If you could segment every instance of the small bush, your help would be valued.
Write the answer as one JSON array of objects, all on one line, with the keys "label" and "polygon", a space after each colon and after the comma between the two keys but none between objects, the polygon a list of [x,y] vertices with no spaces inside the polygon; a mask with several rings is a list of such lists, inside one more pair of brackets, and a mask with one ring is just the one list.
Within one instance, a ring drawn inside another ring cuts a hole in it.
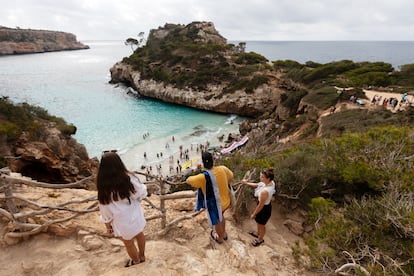
[{"label": "small bush", "polygon": [[296,61],[290,60],[276,60],[278,61],[273,61],[273,65],[275,68],[276,69],[280,69],[285,71],[290,71],[294,69],[301,69],[305,66]]},{"label": "small bush", "polygon": [[238,54],[235,60],[236,63],[239,64],[245,64],[250,65],[255,64],[266,63],[268,60],[263,56],[257,53],[253,52],[248,52],[250,53],[242,53]]},{"label": "small bush", "polygon": [[281,103],[284,107],[288,108],[291,112],[291,116],[295,115],[298,108],[301,100],[308,92],[305,90],[296,90],[294,91],[288,91],[287,93],[283,94],[282,93]]},{"label": "small bush", "polygon": [[0,136],[5,136],[7,141],[11,141],[17,138],[18,138],[21,133],[21,129],[15,124],[10,122],[0,122]]},{"label": "small bush", "polygon": [[325,86],[325,87],[315,90],[310,90],[308,94],[303,98],[304,101],[309,103],[315,106],[319,109],[323,110],[327,109],[338,102],[339,95],[334,87],[329,86]]}]

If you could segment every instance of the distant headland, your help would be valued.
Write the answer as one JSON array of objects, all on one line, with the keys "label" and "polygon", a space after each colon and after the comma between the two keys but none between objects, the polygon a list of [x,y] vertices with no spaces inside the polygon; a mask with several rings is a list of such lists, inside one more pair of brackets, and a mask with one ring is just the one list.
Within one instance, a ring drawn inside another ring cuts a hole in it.
[{"label": "distant headland", "polygon": [[0,55],[26,54],[35,53],[39,53],[57,51],[72,50],[89,49],[89,46],[83,44],[77,41],[75,34],[57,31],[10,28],[0,26]]}]

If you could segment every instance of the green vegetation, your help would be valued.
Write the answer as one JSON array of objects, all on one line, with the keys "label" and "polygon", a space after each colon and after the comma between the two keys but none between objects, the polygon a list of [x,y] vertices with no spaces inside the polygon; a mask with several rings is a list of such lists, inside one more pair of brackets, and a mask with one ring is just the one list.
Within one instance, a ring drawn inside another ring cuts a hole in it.
[{"label": "green vegetation", "polygon": [[414,109],[411,108],[404,112],[391,113],[393,112],[380,108],[378,110],[372,111],[365,109],[347,110],[326,116],[321,118],[322,125],[321,134],[324,136],[336,136],[346,132],[364,132],[369,130],[373,126],[385,126],[389,125],[396,126],[408,126],[413,124],[414,120]]},{"label": "green vegetation", "polygon": [[137,48],[130,57],[124,58],[123,62],[125,62],[132,65],[134,69],[140,72],[143,79],[153,79],[174,85],[179,88],[189,87],[201,91],[207,88],[209,84],[225,86],[224,93],[230,93],[239,89],[244,89],[248,94],[260,85],[269,82],[264,72],[271,69],[267,64],[267,59],[260,55],[252,52],[246,53],[240,50],[240,46],[235,46],[231,44],[219,43],[215,43],[211,41],[205,42],[199,34],[199,30],[190,25],[187,26],[168,24],[162,29],[165,35],[161,38],[157,35],[157,31],[152,31],[149,36],[146,44],[142,47]]},{"label": "green vegetation", "polygon": [[252,52],[248,52],[250,53],[241,53],[236,56],[235,62],[238,64],[254,65],[255,64],[266,63],[268,60],[266,58],[259,54]]},{"label": "green vegetation", "polygon": [[324,85],[347,87],[369,87],[367,86],[382,87],[391,85],[398,86],[403,86],[412,85],[412,79],[414,76],[414,64],[409,64],[402,66],[400,71],[395,71],[391,64],[380,62],[354,62],[349,60],[345,60],[323,64],[313,63],[309,62],[305,64],[301,64],[294,61],[287,60],[285,61],[277,61],[273,62],[274,67],[285,72],[288,77],[296,81],[303,83],[312,88]]},{"label": "green vegetation", "polygon": [[[312,234],[305,238],[305,247],[297,245],[292,249],[300,264],[307,263],[311,269],[326,273],[331,273],[344,264],[354,262],[375,275],[412,275],[414,271],[413,251],[414,241],[414,186],[412,180],[414,176],[414,132],[412,126],[414,122],[413,111],[394,114],[383,111],[375,115],[363,110],[354,111],[332,120],[338,120],[343,126],[343,135],[317,139],[291,147],[281,148],[277,144],[257,146],[261,150],[252,154],[247,153],[236,154],[231,158],[221,161],[226,165],[233,168],[235,172],[241,172],[236,177],[241,178],[243,172],[254,169],[258,171],[265,167],[273,167],[275,172],[275,180],[278,192],[278,200],[284,201],[284,205],[299,205],[308,212],[309,224],[315,228]],[[366,123],[365,127],[358,129],[351,128],[348,122],[354,121]],[[382,125],[373,128],[372,125]],[[359,115],[364,118],[356,119]]]},{"label": "green vegetation", "polygon": [[304,96],[308,93],[306,90],[302,89],[302,90],[289,91],[288,93],[284,94],[281,95],[281,103],[282,105],[290,110],[290,116],[294,116],[295,115],[301,101]]},{"label": "green vegetation", "polygon": [[334,87],[330,86],[324,86],[324,87],[317,89],[313,90],[311,94],[309,94],[303,98],[306,102],[312,104],[318,108],[319,109],[324,110],[337,103],[339,96],[336,89]]}]

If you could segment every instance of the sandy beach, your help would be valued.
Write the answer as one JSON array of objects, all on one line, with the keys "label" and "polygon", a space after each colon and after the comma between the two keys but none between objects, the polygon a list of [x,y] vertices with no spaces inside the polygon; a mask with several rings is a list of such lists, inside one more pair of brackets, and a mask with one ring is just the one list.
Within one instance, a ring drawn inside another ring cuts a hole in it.
[{"label": "sandy beach", "polygon": [[[207,149],[211,150],[225,147],[225,142],[230,132],[233,136],[239,134],[238,129],[238,124],[235,124],[230,127],[224,128],[217,132],[212,134],[196,136],[189,135],[164,137],[156,139],[151,139],[151,135],[148,135],[146,143],[140,145],[126,152],[119,152],[128,169],[164,177],[173,176],[181,173],[187,167],[196,168],[197,164],[201,164],[201,153],[202,149]],[[222,135],[223,139],[219,139]]]}]

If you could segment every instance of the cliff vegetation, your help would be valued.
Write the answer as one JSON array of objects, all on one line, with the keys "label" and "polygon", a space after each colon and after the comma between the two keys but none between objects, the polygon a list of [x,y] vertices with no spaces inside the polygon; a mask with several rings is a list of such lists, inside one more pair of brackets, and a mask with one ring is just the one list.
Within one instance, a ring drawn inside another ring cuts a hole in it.
[{"label": "cliff vegetation", "polygon": [[130,57],[125,57],[123,61],[133,66],[133,69],[139,71],[142,79],[152,79],[181,88],[188,87],[202,91],[206,89],[208,85],[225,85],[223,92],[230,93],[240,89],[250,92],[262,84],[267,83],[268,79],[263,69],[270,69],[267,63],[267,59],[259,54],[252,52],[246,53],[243,44],[236,46],[232,44],[227,44],[226,40],[216,31],[213,24],[208,22],[194,22],[186,26],[177,24],[167,24],[163,27],[156,30],[151,30],[145,45],[137,49]]}]

